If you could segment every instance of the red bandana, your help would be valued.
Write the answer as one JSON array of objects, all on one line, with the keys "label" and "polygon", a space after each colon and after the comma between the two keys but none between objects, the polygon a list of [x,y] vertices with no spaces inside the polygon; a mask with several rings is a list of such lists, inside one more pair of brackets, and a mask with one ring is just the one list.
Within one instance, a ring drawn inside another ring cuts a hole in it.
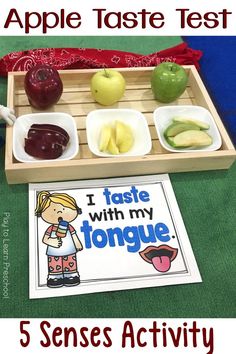
[{"label": "red bandana", "polygon": [[201,50],[194,50],[188,47],[187,43],[182,43],[178,45],[158,52],[147,55],[114,50],[93,49],[81,48],[47,48],[35,49],[11,53],[6,55],[0,59],[0,76],[7,76],[7,73],[11,71],[27,71],[33,66],[39,63],[49,64],[58,70],[69,69],[83,69],[109,67],[113,68],[126,67],[144,67],[155,66],[164,61],[172,61],[182,65],[195,65],[198,70],[199,68],[199,61],[202,55]]}]

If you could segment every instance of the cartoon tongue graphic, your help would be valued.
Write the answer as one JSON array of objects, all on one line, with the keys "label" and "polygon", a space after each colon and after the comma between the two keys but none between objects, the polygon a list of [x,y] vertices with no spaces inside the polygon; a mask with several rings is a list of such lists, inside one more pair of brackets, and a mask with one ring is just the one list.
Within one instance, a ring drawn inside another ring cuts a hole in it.
[{"label": "cartoon tongue graphic", "polygon": [[171,261],[169,257],[167,256],[156,256],[152,258],[152,263],[156,270],[160,272],[166,272],[170,269],[171,263]]}]

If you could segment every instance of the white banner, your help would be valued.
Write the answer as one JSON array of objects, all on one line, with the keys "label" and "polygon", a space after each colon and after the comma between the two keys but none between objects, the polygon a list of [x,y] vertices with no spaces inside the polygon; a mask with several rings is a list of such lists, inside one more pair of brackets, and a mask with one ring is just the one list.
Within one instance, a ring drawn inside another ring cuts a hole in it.
[{"label": "white banner", "polygon": [[177,353],[186,354],[220,354],[224,353],[231,354],[235,354],[236,344],[235,333],[236,323],[236,319],[0,319],[0,326],[1,333],[0,337],[2,353],[6,354],[39,353],[57,354],[64,353],[70,354],[79,353],[94,353],[98,354],[111,353],[146,353],[150,354],[154,353],[173,354]]},{"label": "white banner", "polygon": [[99,1],[91,0],[84,2],[79,1],[53,0],[43,0],[36,2],[30,0],[16,1],[10,0],[1,4],[0,19],[0,36],[44,35],[87,36],[97,35],[120,36],[136,36],[203,35],[236,35],[236,3],[232,0],[226,0],[222,2],[221,0],[208,1],[202,0],[195,1],[181,0],[174,0],[160,1],[152,0],[146,1],[142,0],[138,0],[130,2],[123,0],[118,1],[101,0]]}]

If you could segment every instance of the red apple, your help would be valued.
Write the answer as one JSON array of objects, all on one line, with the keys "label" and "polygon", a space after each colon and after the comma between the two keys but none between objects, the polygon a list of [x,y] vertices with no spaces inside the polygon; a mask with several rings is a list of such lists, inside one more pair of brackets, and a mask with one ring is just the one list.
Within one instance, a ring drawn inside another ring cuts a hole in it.
[{"label": "red apple", "polygon": [[63,91],[63,85],[61,79],[57,70],[50,66],[45,64],[38,64],[30,69],[26,74],[24,83],[25,91],[28,97],[30,104],[34,107],[38,109],[45,109],[57,103],[60,98]]}]

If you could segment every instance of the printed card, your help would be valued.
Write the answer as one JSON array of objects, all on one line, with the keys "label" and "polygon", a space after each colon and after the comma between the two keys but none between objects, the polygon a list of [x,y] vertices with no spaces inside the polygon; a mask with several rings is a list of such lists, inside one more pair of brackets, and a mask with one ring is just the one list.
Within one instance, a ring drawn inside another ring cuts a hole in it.
[{"label": "printed card", "polygon": [[53,183],[29,184],[29,242],[30,264],[30,298],[40,298],[139,288],[163,286],[167,285],[200,282],[201,278],[187,234],[168,175],[152,175],[145,176]]}]

